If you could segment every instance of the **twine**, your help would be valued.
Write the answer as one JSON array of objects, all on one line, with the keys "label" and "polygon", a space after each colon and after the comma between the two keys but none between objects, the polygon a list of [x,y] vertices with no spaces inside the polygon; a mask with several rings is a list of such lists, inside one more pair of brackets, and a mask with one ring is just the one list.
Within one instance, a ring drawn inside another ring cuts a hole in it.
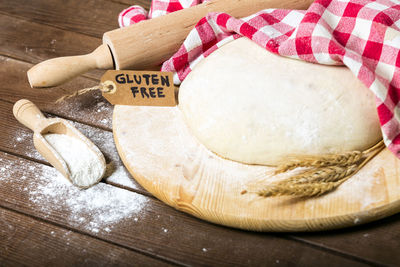
[{"label": "twine", "polygon": [[91,91],[94,91],[99,90],[103,93],[110,93],[115,90],[115,88],[113,84],[104,82],[105,83],[100,83],[100,84],[93,87],[86,88],[78,90],[71,94],[68,94],[64,95],[56,100],[55,103],[57,104],[64,101],[65,100],[79,96],[87,93]]}]

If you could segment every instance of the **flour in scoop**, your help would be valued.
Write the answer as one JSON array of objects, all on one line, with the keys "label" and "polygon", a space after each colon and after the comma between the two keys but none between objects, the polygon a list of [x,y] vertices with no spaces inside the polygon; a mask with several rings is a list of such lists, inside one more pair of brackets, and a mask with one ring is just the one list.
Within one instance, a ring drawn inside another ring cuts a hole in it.
[{"label": "flour in scoop", "polygon": [[96,153],[89,148],[87,144],[80,140],[63,134],[46,134],[44,137],[49,144],[53,147],[64,160],[69,169],[72,183],[80,187],[87,187],[92,185],[100,180],[104,173],[104,166]]}]

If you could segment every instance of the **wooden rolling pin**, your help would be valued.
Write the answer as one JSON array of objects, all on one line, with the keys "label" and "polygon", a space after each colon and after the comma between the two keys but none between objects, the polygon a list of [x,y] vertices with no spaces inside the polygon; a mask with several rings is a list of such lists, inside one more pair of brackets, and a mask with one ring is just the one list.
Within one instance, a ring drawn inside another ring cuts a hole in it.
[{"label": "wooden rolling pin", "polygon": [[235,17],[245,17],[264,9],[268,8],[307,9],[314,0],[216,0],[148,20],[123,28],[106,32],[103,36],[103,44],[91,53],[86,55],[56,58],[39,63],[28,71],[28,77],[31,87],[50,87],[59,85],[81,74],[93,69],[138,69],[145,70],[159,65],[177,51],[190,31],[200,19],[210,12],[225,12]]}]

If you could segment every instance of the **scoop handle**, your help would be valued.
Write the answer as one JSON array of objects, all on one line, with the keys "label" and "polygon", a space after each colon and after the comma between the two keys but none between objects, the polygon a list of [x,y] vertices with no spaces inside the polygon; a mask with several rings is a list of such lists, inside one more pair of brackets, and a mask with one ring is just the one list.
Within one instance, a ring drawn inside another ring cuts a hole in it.
[{"label": "scoop handle", "polygon": [[30,129],[35,132],[40,132],[40,130],[47,121],[46,117],[44,115],[35,104],[30,101],[26,99],[21,99],[14,104],[13,109],[13,113],[16,119],[22,124]]},{"label": "scoop handle", "polygon": [[64,83],[81,74],[94,69],[111,69],[114,65],[110,50],[106,44],[102,44],[95,50],[91,53],[84,55],[55,58],[44,61],[32,67],[27,73],[29,82],[32,87],[53,87]]}]

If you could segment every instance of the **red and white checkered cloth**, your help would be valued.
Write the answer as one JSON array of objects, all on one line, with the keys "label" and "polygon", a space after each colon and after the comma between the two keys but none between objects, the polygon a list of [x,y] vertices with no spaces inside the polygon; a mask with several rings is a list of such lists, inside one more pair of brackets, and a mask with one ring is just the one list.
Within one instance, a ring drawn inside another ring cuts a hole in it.
[{"label": "red and white checkered cloth", "polygon": [[[179,84],[188,74],[195,64],[224,44],[235,39],[243,36],[247,37],[271,52],[284,56],[321,64],[338,65],[346,65],[376,96],[376,103],[385,145],[400,159],[400,6],[400,2],[395,0],[379,0],[375,1],[365,0],[316,0],[306,11],[300,10],[267,9],[245,18],[237,19],[225,13],[211,13],[201,19],[190,33],[180,49],[168,60],[162,65],[162,71],[171,71],[175,73],[174,78],[175,83]],[[204,2],[200,0],[153,0],[148,16],[142,7],[134,6],[125,10],[120,15],[119,20],[121,28],[148,18],[159,16]]]}]

